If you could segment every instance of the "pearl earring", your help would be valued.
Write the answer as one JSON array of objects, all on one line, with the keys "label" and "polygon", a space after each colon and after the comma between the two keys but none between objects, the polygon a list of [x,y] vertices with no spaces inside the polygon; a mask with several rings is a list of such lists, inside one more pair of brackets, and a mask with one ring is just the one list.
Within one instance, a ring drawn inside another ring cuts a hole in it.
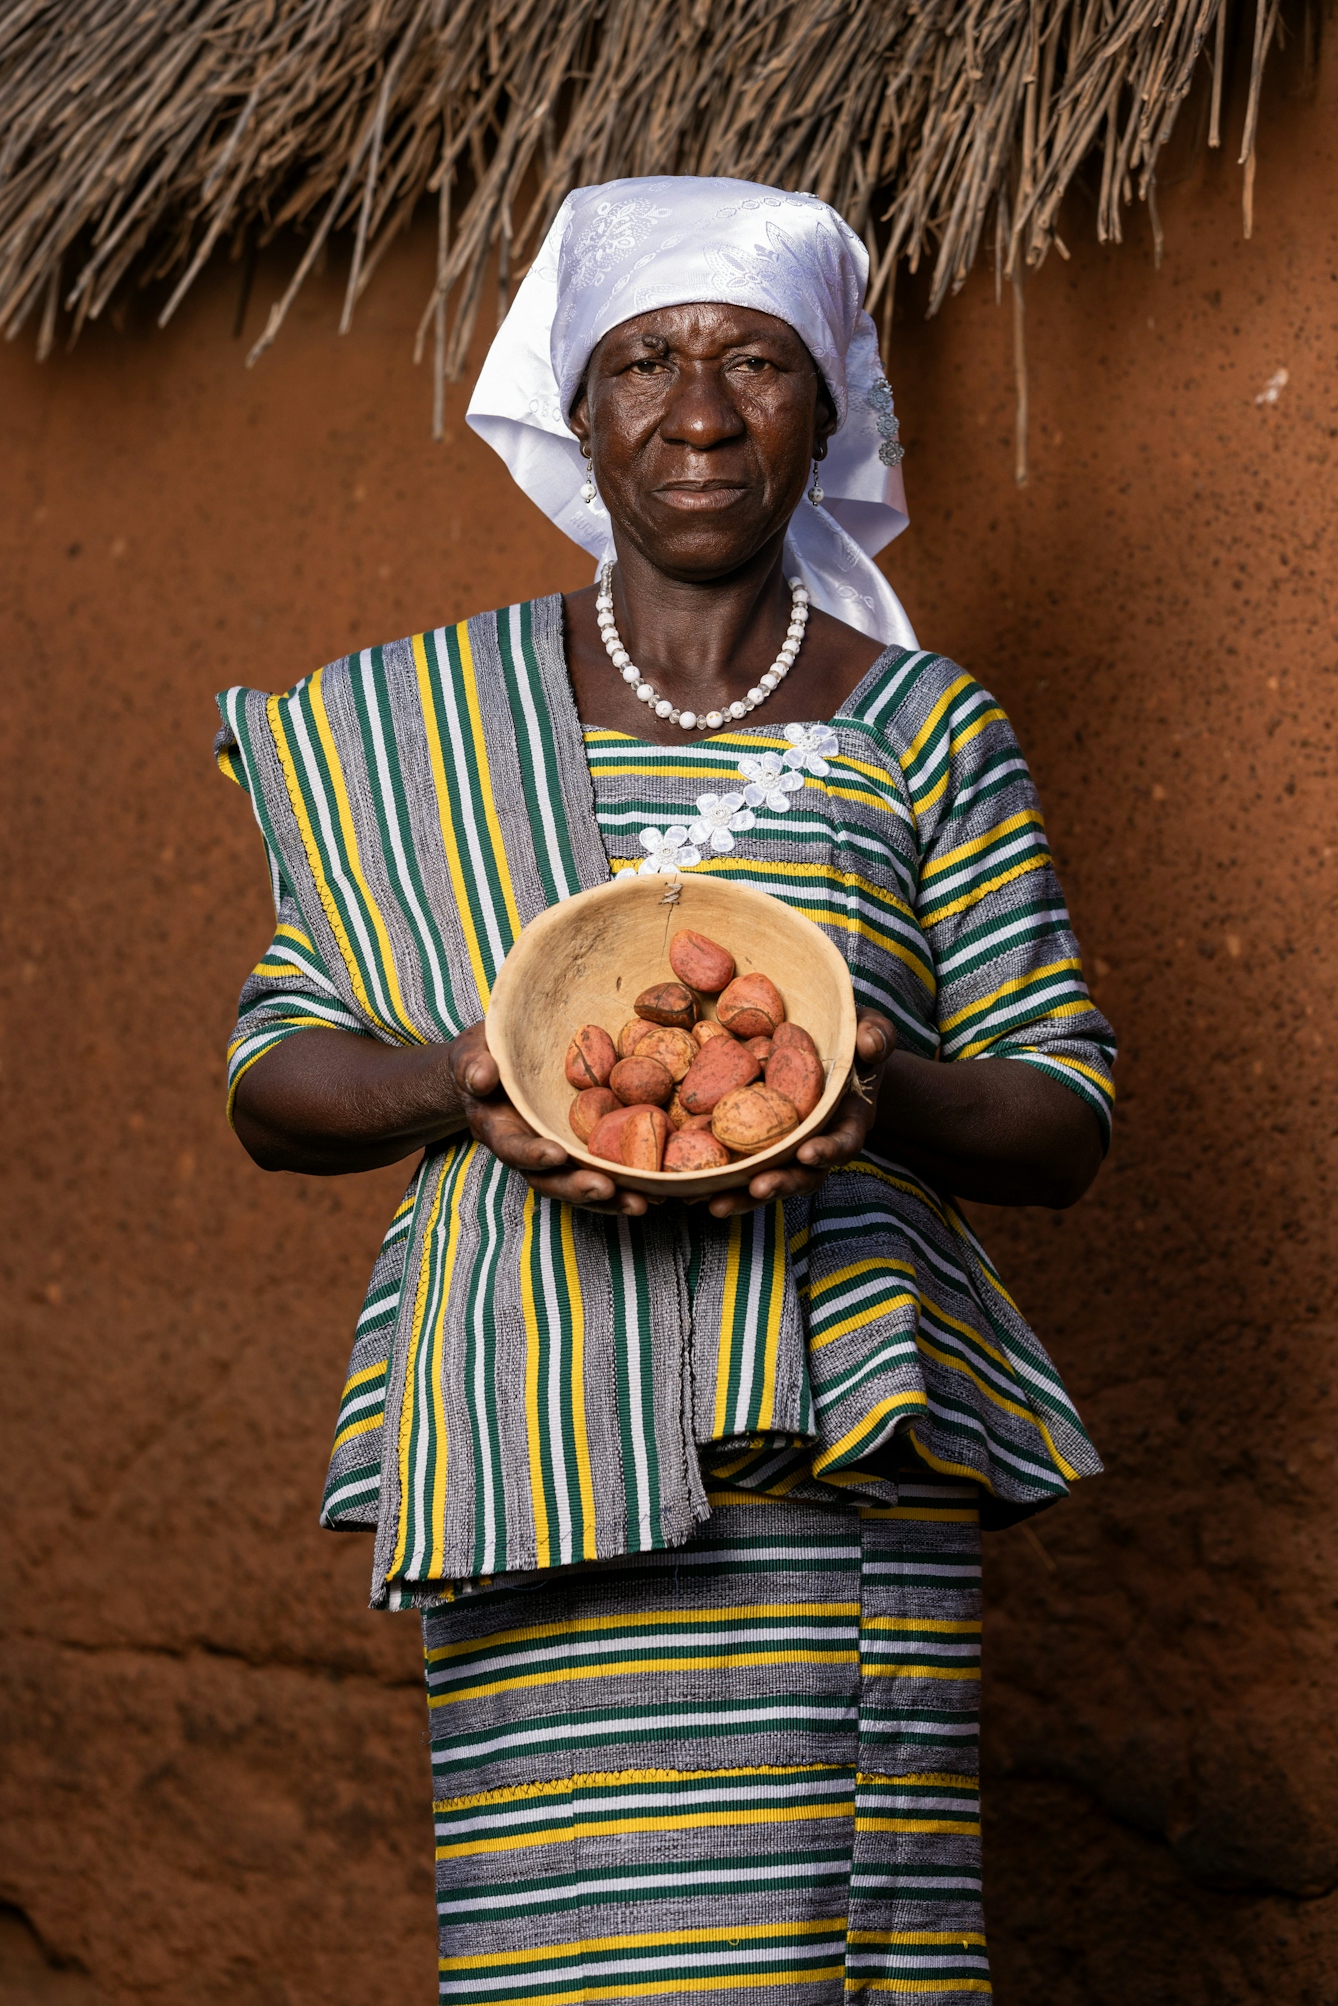
[{"label": "pearl earring", "polygon": [[586,447],[582,446],[581,451],[587,462],[587,471],[586,478],[580,490],[580,497],[587,506],[593,506],[598,497],[593,478],[593,470],[590,464],[590,453]]},{"label": "pearl earring", "polygon": [[818,470],[818,464],[816,459],[813,464],[813,475],[812,484],[808,492],[808,498],[811,504],[816,508],[820,506],[824,498],[824,491],[821,485]]}]

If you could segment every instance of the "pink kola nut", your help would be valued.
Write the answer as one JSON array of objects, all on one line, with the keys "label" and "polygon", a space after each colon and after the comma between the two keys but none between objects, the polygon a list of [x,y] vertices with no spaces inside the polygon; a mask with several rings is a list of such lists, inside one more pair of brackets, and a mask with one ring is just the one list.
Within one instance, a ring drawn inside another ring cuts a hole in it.
[{"label": "pink kola nut", "polygon": [[800,1117],[796,1108],[785,1096],[765,1085],[755,1085],[736,1090],[725,1096],[713,1110],[712,1130],[718,1140],[737,1155],[755,1154],[781,1139],[799,1124]]},{"label": "pink kola nut", "polygon": [[639,1053],[634,1057],[618,1061],[611,1073],[609,1083],[619,1100],[628,1105],[654,1104],[663,1107],[670,1099],[674,1091],[674,1079],[669,1069],[656,1059],[644,1057]]},{"label": "pink kola nut", "polygon": [[635,1000],[634,1007],[637,1016],[653,1024],[690,1029],[698,1014],[698,1006],[690,991],[679,982],[657,984],[642,992]]},{"label": "pink kola nut", "polygon": [[724,1095],[757,1079],[762,1069],[756,1057],[736,1041],[712,1040],[699,1054],[678,1089],[680,1101],[690,1115],[709,1114]]},{"label": "pink kola nut", "polygon": [[732,1035],[716,1019],[703,1019],[694,1025],[692,1034],[699,1047],[703,1047],[713,1039],[728,1038]]},{"label": "pink kola nut", "polygon": [[684,1172],[698,1172],[724,1167],[732,1160],[729,1150],[706,1128],[693,1127],[670,1135],[665,1147],[662,1166],[665,1171]]},{"label": "pink kola nut", "polygon": [[767,1036],[759,1036],[746,1040],[746,1047],[758,1058],[760,1063],[765,1067],[770,1059],[775,1048],[773,1040]]},{"label": "pink kola nut", "polygon": [[801,1119],[807,1118],[821,1099],[826,1085],[825,1070],[815,1053],[797,1043],[774,1048],[765,1068],[765,1084],[783,1095],[797,1108]]},{"label": "pink kola nut", "polygon": [[592,1087],[579,1092],[571,1104],[569,1119],[572,1130],[583,1143],[587,1143],[595,1127],[604,1116],[619,1110],[620,1104],[614,1094],[608,1087]]},{"label": "pink kola nut", "polygon": [[689,929],[682,929],[673,936],[669,944],[669,961],[674,973],[690,988],[705,994],[718,994],[734,977],[736,966],[733,956],[722,946],[707,936]]},{"label": "pink kola nut", "polygon": [[622,1163],[629,1169],[658,1171],[661,1167],[667,1140],[670,1133],[668,1120],[663,1108],[656,1106],[637,1106],[630,1111],[631,1117],[622,1129],[620,1138]]},{"label": "pink kola nut", "polygon": [[775,984],[763,974],[752,973],[735,978],[720,995],[717,1006],[719,1020],[739,1038],[772,1037],[776,1028],[785,1020],[784,1004]]},{"label": "pink kola nut", "polygon": [[821,1059],[817,1046],[810,1033],[799,1025],[788,1020],[776,1028],[772,1036],[773,1045],[778,1049],[789,1046],[799,1046],[813,1054],[814,1058]]},{"label": "pink kola nut", "polygon": [[589,1136],[586,1146],[590,1154],[615,1163],[622,1163],[621,1142],[622,1132],[635,1109],[627,1107],[620,1107],[601,1118]]},{"label": "pink kola nut", "polygon": [[577,1089],[606,1086],[613,1066],[618,1055],[612,1039],[602,1027],[595,1025],[584,1025],[576,1032],[567,1050],[565,1065],[566,1079]]}]

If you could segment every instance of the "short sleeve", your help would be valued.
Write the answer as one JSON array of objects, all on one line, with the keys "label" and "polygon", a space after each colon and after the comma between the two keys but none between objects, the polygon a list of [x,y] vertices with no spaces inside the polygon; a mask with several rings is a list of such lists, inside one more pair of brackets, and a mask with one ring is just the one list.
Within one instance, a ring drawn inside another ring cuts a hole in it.
[{"label": "short sleeve", "polygon": [[370,1035],[366,1026],[345,1004],[326,971],[289,888],[276,879],[276,928],[270,947],[249,976],[241,992],[238,1020],[229,1044],[227,1078],[228,1114],[231,1121],[238,1081],[260,1057],[297,1031],[326,1026]]},{"label": "short sleeve", "polygon": [[1113,1100],[1114,1033],[1089,996],[1070,918],[1049,850],[1036,789],[1007,717],[988,692],[958,670],[911,750],[907,771],[922,838],[917,913],[935,963],[940,1057],[947,1061],[1006,1056],[1034,1066],[1059,1080],[1092,1108],[1109,1143]]}]

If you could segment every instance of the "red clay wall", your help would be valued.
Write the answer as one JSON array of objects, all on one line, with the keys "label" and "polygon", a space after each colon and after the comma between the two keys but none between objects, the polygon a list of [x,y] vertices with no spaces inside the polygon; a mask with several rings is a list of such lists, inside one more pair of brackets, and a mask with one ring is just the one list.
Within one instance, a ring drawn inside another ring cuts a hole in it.
[{"label": "red clay wall", "polygon": [[[211,769],[212,692],[236,680],[275,688],[341,650],[584,579],[587,564],[530,509],[452,407],[444,450],[427,439],[427,385],[408,357],[432,250],[420,233],[390,256],[347,340],[336,336],[338,273],[308,287],[276,349],[250,374],[232,337],[237,272],[215,268],[165,335],[142,303],[39,369],[20,348],[1,358],[7,871],[4,907],[7,1521],[0,1893],[28,1915],[0,1917],[0,2000],[395,2006],[433,1996],[428,1786],[414,1621],[365,1613],[368,1545],[314,1529],[330,1421],[362,1285],[401,1173],[333,1183],[261,1176],[222,1124],[222,1054],[238,984],[269,936],[268,892],[248,807]],[[1142,211],[1123,250],[1099,250],[1075,197],[1069,244],[1029,286],[1034,476],[1013,486],[1008,322],[983,275],[935,322],[897,321],[893,360],[913,517],[888,566],[925,640],[970,665],[1006,702],[1034,764],[1095,989],[1122,1034],[1118,1143],[1094,1194],[1072,1213],[983,1217],[989,1244],[1078,1395],[1110,1469],[1058,1512],[989,1546],[988,1875],[998,1988],[1004,2006],[1319,2005],[1338,1991],[1338,1790],[1332,1696],[1337,1610],[1332,1251],[1334,817],[1329,784],[1337,654],[1330,539],[1338,490],[1338,66],[1310,98],[1288,98],[1280,69],[1262,137],[1255,241],[1240,241],[1236,168],[1220,155],[1161,196],[1168,255],[1155,273]],[[282,276],[281,258],[262,263],[247,325],[253,335]]]}]

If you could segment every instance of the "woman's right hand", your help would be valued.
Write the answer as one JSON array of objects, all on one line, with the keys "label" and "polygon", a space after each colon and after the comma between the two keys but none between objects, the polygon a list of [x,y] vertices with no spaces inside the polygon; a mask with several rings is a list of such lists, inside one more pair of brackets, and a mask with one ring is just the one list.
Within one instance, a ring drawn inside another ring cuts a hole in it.
[{"label": "woman's right hand", "polygon": [[573,1161],[559,1144],[538,1134],[523,1118],[501,1089],[499,1069],[487,1045],[485,1025],[479,1022],[460,1035],[447,1048],[452,1077],[460,1094],[468,1132],[507,1166],[519,1172],[538,1195],[600,1213],[633,1217],[644,1215],[649,1205],[645,1195],[616,1186],[612,1177]]}]

